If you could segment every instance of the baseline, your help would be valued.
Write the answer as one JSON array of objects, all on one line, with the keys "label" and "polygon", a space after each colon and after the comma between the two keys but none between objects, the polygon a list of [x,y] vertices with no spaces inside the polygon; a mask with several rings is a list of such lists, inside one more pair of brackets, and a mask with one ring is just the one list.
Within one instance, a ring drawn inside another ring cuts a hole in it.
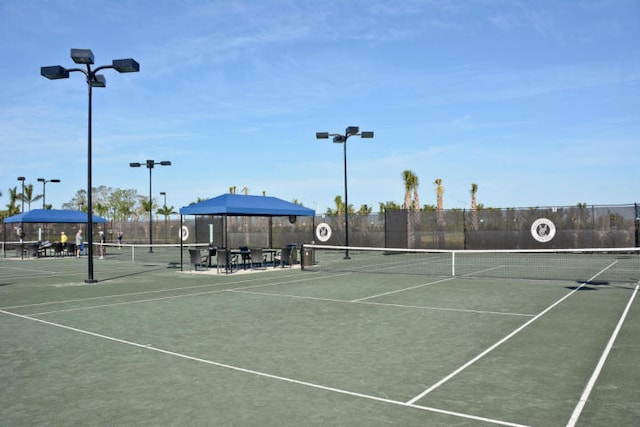
[{"label": "baseline", "polygon": [[514,427],[528,427],[524,425],[498,420],[425,406],[415,404],[346,390],[272,374],[264,372],[218,362],[168,350],[118,338],[53,322],[5,311],[0,309],[0,313],[32,321],[86,335],[142,349],[160,353],[196,362],[244,373],[308,387],[349,396],[366,399],[409,408],[467,419],[500,425]]}]

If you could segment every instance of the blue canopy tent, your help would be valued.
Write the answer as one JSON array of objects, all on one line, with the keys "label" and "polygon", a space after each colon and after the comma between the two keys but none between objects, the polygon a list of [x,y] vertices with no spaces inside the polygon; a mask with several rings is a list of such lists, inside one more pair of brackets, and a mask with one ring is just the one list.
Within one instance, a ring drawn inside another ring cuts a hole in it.
[{"label": "blue canopy tent", "polygon": [[224,194],[208,200],[195,204],[184,207],[179,210],[181,221],[181,228],[183,227],[182,222],[183,215],[205,215],[222,216],[224,221],[224,239],[223,246],[227,246],[227,216],[255,216],[270,217],[283,216],[292,219],[299,216],[315,216],[315,210],[274,197],[264,196],[229,194]]},{"label": "blue canopy tent", "polygon": [[182,215],[223,215],[246,216],[315,216],[315,211],[311,209],[273,197],[230,194],[224,194],[214,198],[195,204],[181,208],[178,212]]},{"label": "blue canopy tent", "polygon": [[[63,223],[82,224],[87,223],[88,217],[86,212],[71,210],[58,210],[35,209],[5,218],[3,221],[3,252],[6,257],[6,224],[42,224]],[[106,219],[93,214],[92,219],[93,223],[106,223]]]},{"label": "blue canopy tent", "polygon": [[[86,223],[88,218],[87,213],[86,212],[71,210],[58,210],[34,209],[4,219],[4,223],[41,223],[45,224],[50,223]],[[93,216],[93,223],[105,223],[107,219],[94,215]]]}]

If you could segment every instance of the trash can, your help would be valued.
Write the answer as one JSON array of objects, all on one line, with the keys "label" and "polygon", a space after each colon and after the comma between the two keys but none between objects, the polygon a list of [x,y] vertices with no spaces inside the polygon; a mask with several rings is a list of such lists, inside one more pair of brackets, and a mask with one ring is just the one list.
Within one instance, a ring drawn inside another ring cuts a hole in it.
[{"label": "trash can", "polygon": [[304,244],[301,250],[301,265],[303,270],[304,268],[305,267],[309,267],[314,265],[315,263],[315,254],[313,248],[305,247]]}]

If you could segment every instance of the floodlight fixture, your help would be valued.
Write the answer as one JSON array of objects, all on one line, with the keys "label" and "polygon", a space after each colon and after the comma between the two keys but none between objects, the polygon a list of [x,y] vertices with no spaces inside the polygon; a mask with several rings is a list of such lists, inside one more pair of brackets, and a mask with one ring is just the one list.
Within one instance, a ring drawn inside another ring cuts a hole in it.
[{"label": "floodlight fixture", "polygon": [[97,72],[106,69],[114,69],[119,72],[135,72],[139,71],[139,65],[134,59],[117,60],[113,60],[111,65],[98,66],[94,69],[91,67],[94,63],[94,55],[91,49],[83,49],[71,48],[70,55],[74,63],[78,64],[85,65],[87,69],[79,68],[65,68],[59,65],[42,67],[40,72],[42,76],[51,80],[68,78],[70,72],[80,72],[85,75],[88,88],[88,125],[87,176],[87,233],[88,259],[88,277],[84,283],[94,283],[98,281],[94,279],[93,272],[93,223],[92,200],[92,87],[106,87],[106,78]]},{"label": "floodlight fixture", "polygon": [[91,82],[91,86],[94,87],[106,87],[106,79],[104,75],[96,74]]},{"label": "floodlight fixture", "polygon": [[112,67],[120,73],[139,72],[140,66],[138,62],[133,59],[129,58],[127,59],[120,59],[112,61]]},{"label": "floodlight fixture", "polygon": [[[145,163],[133,162],[129,163],[129,167],[140,167],[146,164],[146,166],[149,170],[149,253],[153,253],[153,221],[152,208],[153,204],[152,193],[152,170],[155,165],[168,166],[172,165],[170,161],[163,161],[157,162],[157,161],[148,159]],[[166,205],[166,194],[165,196],[165,207]],[[164,193],[160,193],[161,195]]]},{"label": "floodlight fixture", "polygon": [[69,70],[61,66],[58,65],[54,66],[41,67],[41,75],[47,78],[52,80],[59,79],[64,79],[69,78]]},{"label": "floodlight fixture", "polygon": [[50,182],[53,183],[61,183],[60,179],[53,179],[37,178],[37,182],[42,182],[43,186],[43,190],[42,197],[43,201],[42,208],[46,210],[46,184]]},{"label": "floodlight fixture", "polygon": [[93,52],[89,49],[71,49],[71,57],[73,61],[77,64],[82,64],[89,65],[94,64],[94,57]]},{"label": "floodlight fixture", "polygon": [[350,259],[349,252],[349,212],[347,176],[347,141],[350,136],[359,136],[362,138],[374,138],[374,132],[370,131],[363,131],[361,134],[358,126],[348,126],[345,131],[345,135],[339,134],[332,134],[328,132],[316,132],[316,139],[328,139],[331,135],[333,138],[333,143],[344,144],[343,148],[344,152],[344,186],[345,226],[345,259]]}]

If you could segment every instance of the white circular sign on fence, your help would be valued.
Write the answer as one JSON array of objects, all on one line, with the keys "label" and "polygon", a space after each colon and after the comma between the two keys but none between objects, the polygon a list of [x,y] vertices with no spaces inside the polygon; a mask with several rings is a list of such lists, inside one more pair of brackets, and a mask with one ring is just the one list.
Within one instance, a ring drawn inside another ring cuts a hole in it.
[{"label": "white circular sign on fence", "polygon": [[188,239],[189,235],[189,231],[187,226],[183,225],[181,228],[181,237],[182,241],[184,241]]},{"label": "white circular sign on fence", "polygon": [[316,234],[317,239],[322,242],[325,242],[329,240],[331,236],[332,232],[331,227],[326,223],[321,223],[317,225],[315,234]]},{"label": "white circular sign on fence", "polygon": [[533,222],[531,228],[531,233],[534,239],[539,242],[548,242],[553,239],[556,233],[556,228],[553,222],[546,218],[540,218]]}]

